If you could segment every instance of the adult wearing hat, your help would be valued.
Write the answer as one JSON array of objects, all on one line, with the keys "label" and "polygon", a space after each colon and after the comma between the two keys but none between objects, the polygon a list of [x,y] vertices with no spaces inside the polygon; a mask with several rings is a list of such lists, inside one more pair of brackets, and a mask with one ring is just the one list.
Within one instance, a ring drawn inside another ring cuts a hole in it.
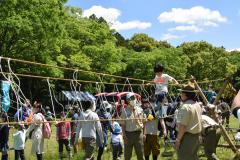
[{"label": "adult wearing hat", "polygon": [[181,97],[183,104],[180,106],[179,111],[177,115],[177,127],[178,133],[175,145],[176,151],[177,149],[178,160],[197,160],[198,158],[197,153],[200,143],[200,136],[202,129],[201,121],[202,121],[201,115],[202,113],[202,109],[199,103],[196,102],[196,98],[197,92],[195,89],[194,84],[190,83],[188,84],[183,86],[182,90],[181,91]]},{"label": "adult wearing hat", "polygon": [[[127,104],[128,104],[126,108],[122,107],[121,112],[121,117],[122,119],[126,119],[121,122],[122,126],[123,137],[124,141],[124,159],[126,160],[130,160],[132,156],[132,151],[134,147],[137,157],[138,160],[143,160],[143,136],[142,132],[143,128],[143,124],[144,120],[141,119],[145,118],[143,111],[140,107],[138,107],[136,103],[136,99],[134,93],[131,92],[127,94],[126,98]],[[132,119],[133,120],[128,120],[128,119]]]}]

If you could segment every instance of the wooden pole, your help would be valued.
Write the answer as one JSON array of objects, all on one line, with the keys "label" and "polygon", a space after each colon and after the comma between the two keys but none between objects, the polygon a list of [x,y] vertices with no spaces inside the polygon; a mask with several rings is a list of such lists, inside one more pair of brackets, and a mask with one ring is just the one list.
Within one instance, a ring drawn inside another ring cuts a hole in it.
[{"label": "wooden pole", "polygon": [[[222,132],[221,132],[224,138],[227,142],[232,150],[236,155],[236,157],[239,157],[240,156],[240,152],[239,151],[230,138],[226,130],[219,120],[216,112],[215,111],[215,107],[214,109],[210,108],[209,108],[211,116],[212,116],[219,125],[220,128]],[[201,97],[202,97],[204,104],[204,105],[208,107],[208,103],[209,104],[206,98],[198,84],[193,76],[190,77],[192,77],[192,81],[194,84],[196,88],[199,92]],[[221,89],[217,97],[214,102],[216,104],[219,99],[221,95],[224,91],[228,83],[228,79],[226,79],[224,84]]]},{"label": "wooden pole", "polygon": [[[217,147],[224,148],[230,148],[232,147],[227,144],[220,144],[218,145],[217,146]],[[240,145],[238,144],[234,145],[238,148],[240,148]]]},{"label": "wooden pole", "polygon": [[224,82],[224,83],[217,96],[213,103],[213,105],[216,105],[221,97],[221,96],[226,88],[229,82],[229,78],[227,78]]}]

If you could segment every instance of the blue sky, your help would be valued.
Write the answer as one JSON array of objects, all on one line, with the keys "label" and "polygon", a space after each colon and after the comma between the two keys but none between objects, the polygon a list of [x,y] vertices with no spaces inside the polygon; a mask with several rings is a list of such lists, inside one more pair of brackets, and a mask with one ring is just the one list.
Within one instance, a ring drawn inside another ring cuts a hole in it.
[{"label": "blue sky", "polygon": [[70,5],[84,9],[83,15],[88,16],[94,13],[98,16],[104,17],[111,25],[111,27],[117,30],[126,38],[131,38],[134,33],[146,33],[157,40],[168,40],[172,45],[176,46],[184,42],[204,40],[216,46],[224,46],[227,50],[236,49],[240,49],[240,0],[163,0],[69,0],[66,5]]}]

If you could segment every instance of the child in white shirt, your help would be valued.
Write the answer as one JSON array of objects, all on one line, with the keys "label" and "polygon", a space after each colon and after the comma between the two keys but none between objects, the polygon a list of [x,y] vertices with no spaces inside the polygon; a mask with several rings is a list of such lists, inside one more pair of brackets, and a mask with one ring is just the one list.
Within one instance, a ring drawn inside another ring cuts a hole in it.
[{"label": "child in white shirt", "polygon": [[112,152],[113,156],[113,160],[115,160],[120,159],[122,154],[123,154],[123,149],[122,145],[123,147],[123,142],[122,131],[121,127],[118,122],[113,122],[113,130],[111,140]]},{"label": "child in white shirt", "polygon": [[26,130],[24,129],[24,125],[19,123],[19,124],[16,125],[17,129],[18,129],[13,135],[14,144],[15,156],[15,160],[19,160],[20,157],[20,160],[25,160],[24,151],[25,144],[26,134]]}]

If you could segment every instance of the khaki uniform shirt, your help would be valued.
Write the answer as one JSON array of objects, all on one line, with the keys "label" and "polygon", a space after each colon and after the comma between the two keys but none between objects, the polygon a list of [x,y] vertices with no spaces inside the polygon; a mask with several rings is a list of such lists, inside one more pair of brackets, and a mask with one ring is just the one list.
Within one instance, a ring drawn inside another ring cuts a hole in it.
[{"label": "khaki uniform shirt", "polygon": [[213,120],[213,119],[208,116],[204,115],[202,115],[202,123],[203,133],[205,133],[205,129],[212,126],[216,126],[215,127],[219,125]]},{"label": "khaki uniform shirt", "polygon": [[212,118],[208,117],[210,116],[202,115],[202,127],[205,128],[212,126],[217,126],[218,125],[217,122],[215,122]]},{"label": "khaki uniform shirt", "polygon": [[[126,108],[122,108],[121,111],[121,118],[123,119],[140,118],[146,118],[145,114],[144,114],[142,109],[139,107],[134,107],[134,111],[131,107],[127,106]],[[144,120],[139,120],[133,119],[135,120],[131,120],[121,121],[121,124],[124,124],[126,128],[127,133],[128,132],[141,131],[143,128],[143,124]]]},{"label": "khaki uniform shirt", "polygon": [[202,110],[201,106],[197,103],[191,100],[187,100],[189,101],[184,102],[182,106],[180,108],[177,115],[177,124],[180,124],[186,126],[186,132],[194,134],[201,133],[202,129],[202,123],[201,125],[202,120],[201,116],[202,112]]}]

